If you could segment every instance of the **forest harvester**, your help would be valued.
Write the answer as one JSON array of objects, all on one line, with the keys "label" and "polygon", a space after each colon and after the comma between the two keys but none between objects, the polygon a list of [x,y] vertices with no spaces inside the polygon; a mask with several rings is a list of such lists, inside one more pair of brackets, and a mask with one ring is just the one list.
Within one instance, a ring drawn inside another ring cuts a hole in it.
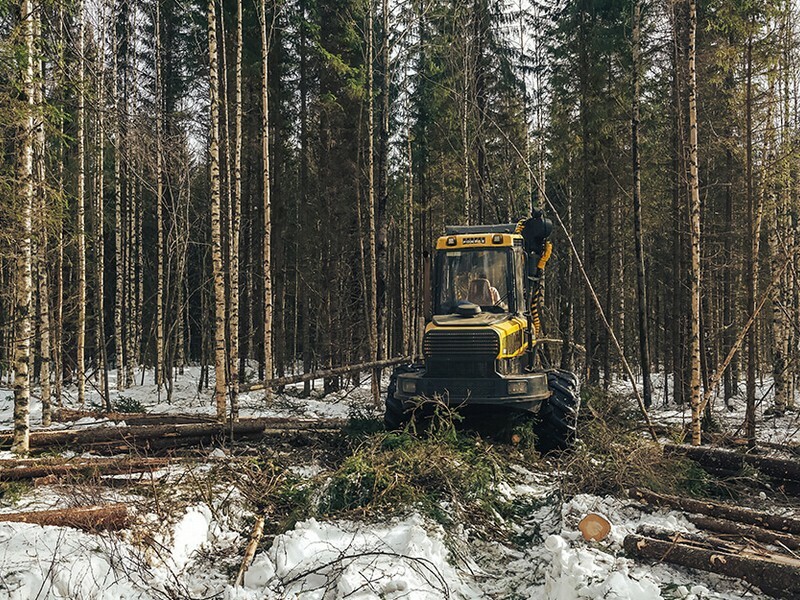
[{"label": "forest harvester", "polygon": [[395,369],[391,377],[386,403],[385,421],[387,428],[396,429],[408,422],[415,408],[434,398],[460,410],[479,409],[506,418],[512,414],[535,415],[538,445],[541,450],[564,449],[574,441],[579,401],[577,377],[570,372],[542,367],[537,352],[540,330],[540,308],[545,265],[553,251],[548,239],[554,225],[539,210],[532,217],[513,224],[477,226],[449,226],[436,243],[432,274],[427,262],[425,287],[426,325],[423,340],[424,363],[404,365]]}]

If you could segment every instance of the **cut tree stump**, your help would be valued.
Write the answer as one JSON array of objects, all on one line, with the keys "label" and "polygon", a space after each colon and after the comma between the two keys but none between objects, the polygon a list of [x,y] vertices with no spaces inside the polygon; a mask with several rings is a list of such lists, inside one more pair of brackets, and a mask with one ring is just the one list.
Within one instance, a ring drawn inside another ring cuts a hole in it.
[{"label": "cut tree stump", "polygon": [[34,524],[52,526],[71,527],[90,532],[107,530],[114,531],[126,528],[129,521],[126,504],[113,504],[112,505],[69,508],[53,510],[9,513],[0,513],[0,521],[29,523]]},{"label": "cut tree stump", "polygon": [[795,459],[785,459],[747,454],[730,450],[716,448],[669,444],[664,444],[664,454],[684,456],[696,462],[705,468],[717,472],[734,473],[740,471],[745,465],[749,465],[770,476],[782,481],[800,482],[800,462]]},{"label": "cut tree stump", "polygon": [[145,458],[141,459],[97,460],[78,459],[65,461],[41,460],[0,460],[0,481],[16,481],[34,479],[43,477],[68,475],[72,476],[93,477],[104,475],[115,475],[151,471],[165,467],[170,464],[169,460],[161,458]]},{"label": "cut tree stump", "polygon": [[764,592],[778,598],[797,598],[797,590],[800,590],[800,560],[781,555],[768,554],[764,555],[743,551],[736,553],[684,539],[681,534],[675,534],[671,540],[663,540],[633,534],[626,536],[623,548],[630,557],[650,559],[707,571],[723,575],[742,579],[758,587]]},{"label": "cut tree stump", "polygon": [[708,501],[703,501],[686,498],[655,493],[649,490],[640,488],[635,488],[629,491],[631,497],[646,503],[680,509],[686,512],[700,514],[729,520],[796,535],[800,535],[800,519],[770,514],[724,504]]}]

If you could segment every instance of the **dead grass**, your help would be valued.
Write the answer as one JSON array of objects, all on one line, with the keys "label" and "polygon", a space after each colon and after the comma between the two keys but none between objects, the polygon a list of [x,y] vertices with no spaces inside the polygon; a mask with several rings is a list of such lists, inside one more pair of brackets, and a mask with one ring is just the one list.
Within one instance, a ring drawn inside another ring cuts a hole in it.
[{"label": "dead grass", "polygon": [[712,479],[694,463],[685,459],[664,456],[661,446],[648,438],[641,431],[639,414],[634,411],[633,406],[626,398],[599,389],[588,388],[583,391],[584,404],[582,418],[579,424],[579,440],[573,452],[560,456],[559,467],[564,474],[562,483],[565,495],[573,495],[578,493],[607,494],[618,494],[633,486],[639,486],[662,492],[703,495],[708,489]]}]

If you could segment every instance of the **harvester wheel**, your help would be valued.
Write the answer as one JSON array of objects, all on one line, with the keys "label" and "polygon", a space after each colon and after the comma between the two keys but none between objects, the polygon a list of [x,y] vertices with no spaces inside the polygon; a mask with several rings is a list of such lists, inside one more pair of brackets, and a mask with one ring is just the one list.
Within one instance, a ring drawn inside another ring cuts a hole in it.
[{"label": "harvester wheel", "polygon": [[411,364],[407,364],[395,368],[391,375],[387,392],[386,407],[384,417],[384,423],[387,430],[395,430],[402,429],[409,421],[412,415],[405,411],[401,401],[394,396],[397,388],[397,376],[401,373],[410,373],[418,371],[423,367]]},{"label": "harvester wheel", "polygon": [[573,373],[559,369],[555,369],[548,372],[548,384],[552,394],[543,404],[539,413],[539,418],[536,432],[538,441],[537,446],[541,452],[548,452],[554,450],[564,450],[572,446],[576,436],[577,418],[580,405],[579,387],[577,378]]}]

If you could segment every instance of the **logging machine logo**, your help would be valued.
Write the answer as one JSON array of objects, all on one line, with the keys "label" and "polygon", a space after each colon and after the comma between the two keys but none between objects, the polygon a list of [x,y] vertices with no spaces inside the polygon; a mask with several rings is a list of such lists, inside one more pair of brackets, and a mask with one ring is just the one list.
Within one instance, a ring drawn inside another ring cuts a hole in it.
[{"label": "logging machine logo", "polygon": [[468,238],[462,238],[462,245],[466,245],[485,244],[486,237],[472,237]]}]

